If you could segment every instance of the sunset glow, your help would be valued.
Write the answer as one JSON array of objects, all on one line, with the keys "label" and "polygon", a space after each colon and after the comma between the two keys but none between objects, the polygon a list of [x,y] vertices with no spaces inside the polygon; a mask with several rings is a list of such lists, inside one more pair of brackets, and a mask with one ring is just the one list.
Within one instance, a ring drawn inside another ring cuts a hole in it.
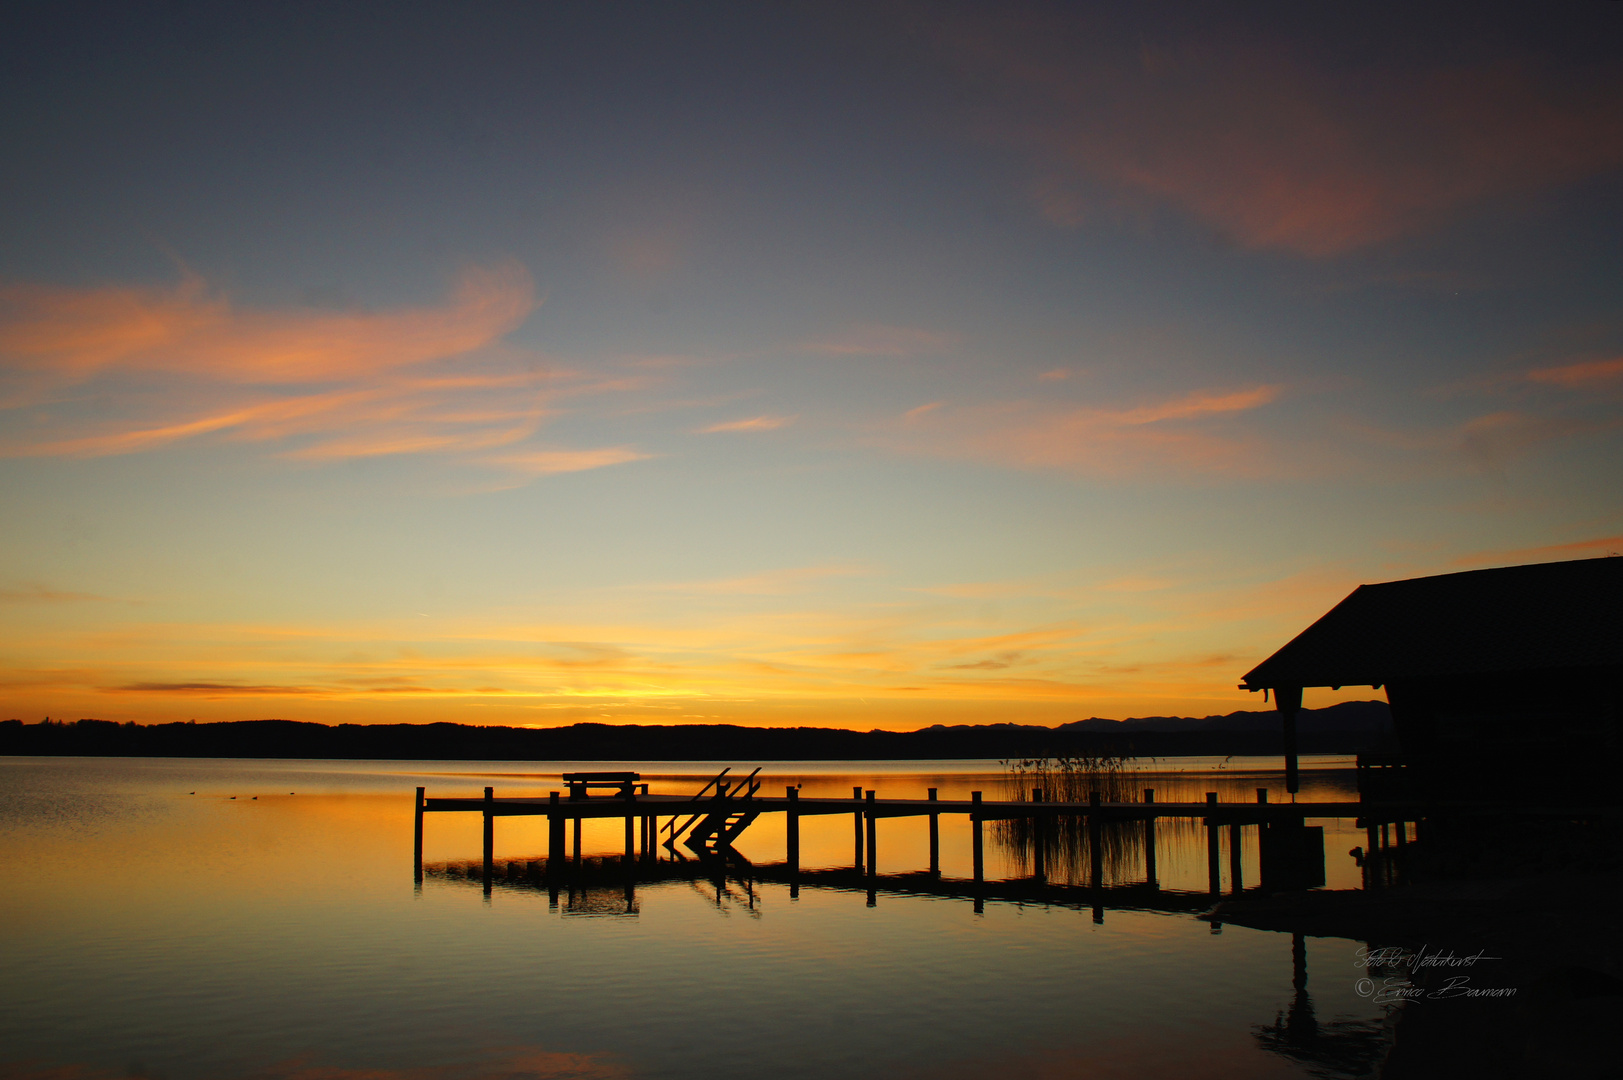
[{"label": "sunset glow", "polygon": [[[818,8],[771,5],[708,16],[656,5],[610,20],[589,6],[400,10],[383,35],[361,8],[218,10],[180,30],[159,9],[121,9],[65,52],[45,11],[8,17],[0,262],[0,718],[551,724],[720,722],[882,728],[1224,712],[1264,706],[1237,678],[1362,582],[1623,550],[1623,244],[1618,243],[1623,111],[1615,3],[1568,11],[1576,25],[1455,28],[1415,16],[1409,49],[1357,32],[1357,14],[1273,18],[1110,9],[874,6],[831,20]],[[1350,687],[1309,693],[1308,706],[1380,695]]]}]

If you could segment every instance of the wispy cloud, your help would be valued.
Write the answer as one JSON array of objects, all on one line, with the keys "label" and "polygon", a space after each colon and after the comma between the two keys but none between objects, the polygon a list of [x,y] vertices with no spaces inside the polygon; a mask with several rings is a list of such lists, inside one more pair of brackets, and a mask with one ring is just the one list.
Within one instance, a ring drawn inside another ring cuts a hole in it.
[{"label": "wispy cloud", "polygon": [[583,471],[648,459],[653,456],[625,446],[583,450],[540,450],[508,455],[496,456],[483,459],[487,463],[531,475],[547,475],[561,473]]},{"label": "wispy cloud", "polygon": [[904,450],[938,456],[967,458],[1023,467],[1061,469],[1099,476],[1120,476],[1156,473],[1193,473],[1253,475],[1279,471],[1279,463],[1267,460],[1260,440],[1250,431],[1211,427],[1207,422],[1240,416],[1272,403],[1283,393],[1280,386],[1263,385],[1234,390],[1205,390],[1125,408],[1068,408],[1030,401],[953,407],[934,404],[907,412],[899,429],[880,437]]},{"label": "wispy cloud", "polygon": [[243,310],[190,276],[171,289],[106,287],[82,289],[22,284],[0,287],[0,372],[13,420],[0,429],[0,455],[88,457],[140,453],[204,438],[270,444],[282,458],[312,462],[404,455],[438,455],[530,476],[616,464],[645,456],[628,446],[590,449],[536,448],[530,441],[566,399],[641,389],[647,376],[611,379],[515,362],[499,343],[535,309],[532,282],[520,266],[467,271],[445,305],[356,313]]},{"label": "wispy cloud", "polygon": [[1583,361],[1532,370],[1526,373],[1527,381],[1577,390],[1623,384],[1623,356],[1599,360]]},{"label": "wispy cloud", "polygon": [[488,345],[518,326],[535,307],[533,285],[521,266],[509,264],[492,269],[466,271],[449,304],[435,308],[410,308],[378,313],[243,310],[209,291],[201,280],[190,276],[171,289],[115,287],[81,289],[33,284],[0,286],[0,354],[12,370],[45,373],[63,380],[80,380],[107,369],[176,372],[227,382],[255,385],[347,381],[466,353]]},{"label": "wispy cloud", "polygon": [[1462,426],[1459,437],[1459,449],[1469,459],[1483,468],[1498,471],[1511,461],[1524,455],[1539,446],[1607,428],[1617,427],[1623,419],[1615,418],[1608,420],[1565,414],[1533,414],[1512,410],[1505,410],[1477,417]]},{"label": "wispy cloud", "polygon": [[40,584],[29,584],[0,589],[0,603],[50,603],[94,601],[104,598],[91,594],[54,589]]},{"label": "wispy cloud", "polygon": [[1376,79],[1326,63],[1297,43],[1237,36],[1112,45],[1080,15],[1060,17],[986,15],[948,22],[940,43],[953,60],[986,80],[1001,99],[978,124],[984,137],[1018,146],[1029,154],[1035,175],[1030,192],[1040,212],[1057,225],[1073,228],[1123,197],[1177,206],[1247,247],[1283,249],[1310,256],[1331,256],[1423,229],[1464,208],[1582,180],[1623,166],[1623,84],[1613,71],[1594,76],[1514,56],[1449,66],[1437,63],[1390,67]]},{"label": "wispy cloud", "polygon": [[315,687],[266,685],[253,685],[207,682],[140,682],[109,688],[114,692],[154,693],[180,695],[196,695],[204,697],[306,695],[323,693],[321,689]]},{"label": "wispy cloud", "polygon": [[1459,567],[1471,567],[1501,565],[1620,555],[1623,551],[1623,535],[1611,535],[1577,541],[1508,549],[1482,550],[1458,556],[1450,560],[1451,565]]},{"label": "wispy cloud", "polygon": [[792,424],[797,417],[776,415],[763,415],[751,418],[717,423],[699,429],[700,434],[750,432],[775,430]]}]

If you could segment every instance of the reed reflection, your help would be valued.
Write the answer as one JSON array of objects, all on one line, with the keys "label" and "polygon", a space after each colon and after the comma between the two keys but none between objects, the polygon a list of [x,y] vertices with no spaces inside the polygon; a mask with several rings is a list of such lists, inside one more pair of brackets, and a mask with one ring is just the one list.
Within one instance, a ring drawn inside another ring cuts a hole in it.
[{"label": "reed reflection", "polygon": [[[992,834],[1015,873],[1061,884],[1100,886],[1139,883],[1160,885],[1162,859],[1197,850],[1206,830],[1196,819],[1102,820],[1099,815],[1058,814],[1006,819],[993,824]],[[1058,756],[1005,761],[1000,793],[1005,801],[1041,803],[1155,803],[1156,789],[1139,786],[1148,774],[1130,770],[1130,756],[1102,755],[1098,756]]]}]

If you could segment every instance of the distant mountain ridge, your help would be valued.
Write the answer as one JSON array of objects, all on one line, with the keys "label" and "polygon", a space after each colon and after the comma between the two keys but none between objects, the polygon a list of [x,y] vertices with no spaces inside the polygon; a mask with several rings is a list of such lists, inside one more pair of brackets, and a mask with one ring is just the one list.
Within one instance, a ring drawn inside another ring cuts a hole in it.
[{"label": "distant mountain ridge", "polygon": [[[933,726],[910,732],[807,727],[775,728],[728,725],[617,725],[586,723],[554,728],[483,727],[445,723],[335,726],[284,720],[142,725],[95,720],[26,724],[18,720],[0,721],[0,755],[127,756],[449,760],[817,760],[998,758],[1107,753],[1146,757],[1221,754],[1268,755],[1281,751],[1281,721],[1276,711],[1239,711],[1205,718],[1149,717],[1118,721],[1094,717],[1054,727],[1012,724]],[[1302,710],[1297,720],[1302,753],[1349,753],[1384,748],[1391,737],[1390,711],[1384,701],[1346,702],[1320,710]]]},{"label": "distant mountain ridge", "polygon": [[[1062,725],[1056,730],[1097,731],[1273,731],[1280,729],[1281,721],[1277,710],[1241,711],[1201,718],[1169,717],[1145,717],[1118,721],[1100,718],[1092,718]],[[1370,700],[1340,703],[1317,710],[1302,709],[1298,716],[1298,731],[1389,732],[1392,727],[1390,707],[1386,702]]]}]

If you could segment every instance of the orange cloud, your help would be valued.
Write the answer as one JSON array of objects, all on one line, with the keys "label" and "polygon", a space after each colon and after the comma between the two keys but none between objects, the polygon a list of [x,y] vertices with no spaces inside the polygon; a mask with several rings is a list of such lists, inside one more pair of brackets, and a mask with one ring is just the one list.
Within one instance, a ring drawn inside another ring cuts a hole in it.
[{"label": "orange cloud", "polygon": [[949,23],[941,44],[958,63],[991,80],[1003,100],[981,124],[986,137],[1024,148],[1039,175],[1031,190],[1041,213],[1059,226],[1074,227],[1089,217],[1089,206],[1143,198],[1176,206],[1248,247],[1327,257],[1423,229],[1462,208],[1580,181],[1623,165],[1623,83],[1614,72],[1595,78],[1519,60],[1349,73],[1284,42],[1234,39],[1145,45],[1132,56],[1074,42],[1093,38],[1077,20],[988,17]]},{"label": "orange cloud", "polygon": [[1568,389],[1587,389],[1623,381],[1623,356],[1603,360],[1579,362],[1553,367],[1533,370],[1527,373],[1527,378],[1530,382],[1559,386]]},{"label": "orange cloud", "polygon": [[1502,468],[1510,461],[1543,444],[1617,425],[1619,420],[1602,421],[1572,416],[1552,415],[1538,416],[1508,410],[1477,417],[1462,426],[1459,438],[1459,449],[1480,467],[1496,470]]},{"label": "orange cloud", "polygon": [[51,603],[101,600],[105,598],[91,594],[53,589],[39,584],[33,584],[28,586],[9,588],[0,588],[0,603],[31,602],[44,602]]},{"label": "orange cloud", "polygon": [[1510,549],[1480,551],[1456,557],[1450,561],[1450,565],[1471,567],[1501,565],[1618,555],[1623,552],[1623,535],[1613,535],[1575,542]]},{"label": "orange cloud", "polygon": [[747,419],[718,423],[699,429],[699,433],[718,433],[764,431],[778,429],[793,423],[794,417],[764,415]]},{"label": "orange cloud", "polygon": [[1213,430],[1196,422],[1249,412],[1275,401],[1282,391],[1279,386],[1265,385],[1234,391],[1198,391],[1176,398],[1127,409],[1057,408],[1043,403],[1021,402],[953,408],[917,408],[904,416],[904,430],[886,437],[901,448],[939,456],[968,458],[1024,467],[1057,468],[1104,477],[1162,472],[1255,475],[1278,471],[1253,435]]},{"label": "orange cloud", "polygon": [[511,362],[493,347],[534,310],[533,286],[521,266],[467,271],[446,305],[349,314],[240,310],[190,277],[171,289],[101,288],[87,289],[18,285],[0,288],[0,377],[12,383],[11,410],[39,408],[35,424],[13,425],[11,437],[0,436],[0,455],[90,457],[138,453],[208,436],[238,441],[281,443],[280,457],[316,462],[396,455],[436,454],[529,477],[597,467],[645,457],[633,448],[539,449],[525,447],[563,398],[638,390],[645,379],[592,379],[573,372],[492,370]]},{"label": "orange cloud", "polygon": [[542,450],[502,456],[495,456],[483,459],[488,463],[531,475],[548,475],[560,473],[583,471],[647,459],[653,456],[623,446],[584,450]]},{"label": "orange cloud", "polygon": [[78,380],[109,368],[185,373],[245,384],[312,383],[355,379],[468,352],[490,344],[518,326],[534,308],[533,284],[521,266],[509,264],[492,269],[465,272],[449,305],[378,313],[261,312],[236,310],[223,298],[209,295],[201,280],[189,276],[172,290],[106,287],[87,290],[20,283],[0,288],[0,354],[8,367]]}]

